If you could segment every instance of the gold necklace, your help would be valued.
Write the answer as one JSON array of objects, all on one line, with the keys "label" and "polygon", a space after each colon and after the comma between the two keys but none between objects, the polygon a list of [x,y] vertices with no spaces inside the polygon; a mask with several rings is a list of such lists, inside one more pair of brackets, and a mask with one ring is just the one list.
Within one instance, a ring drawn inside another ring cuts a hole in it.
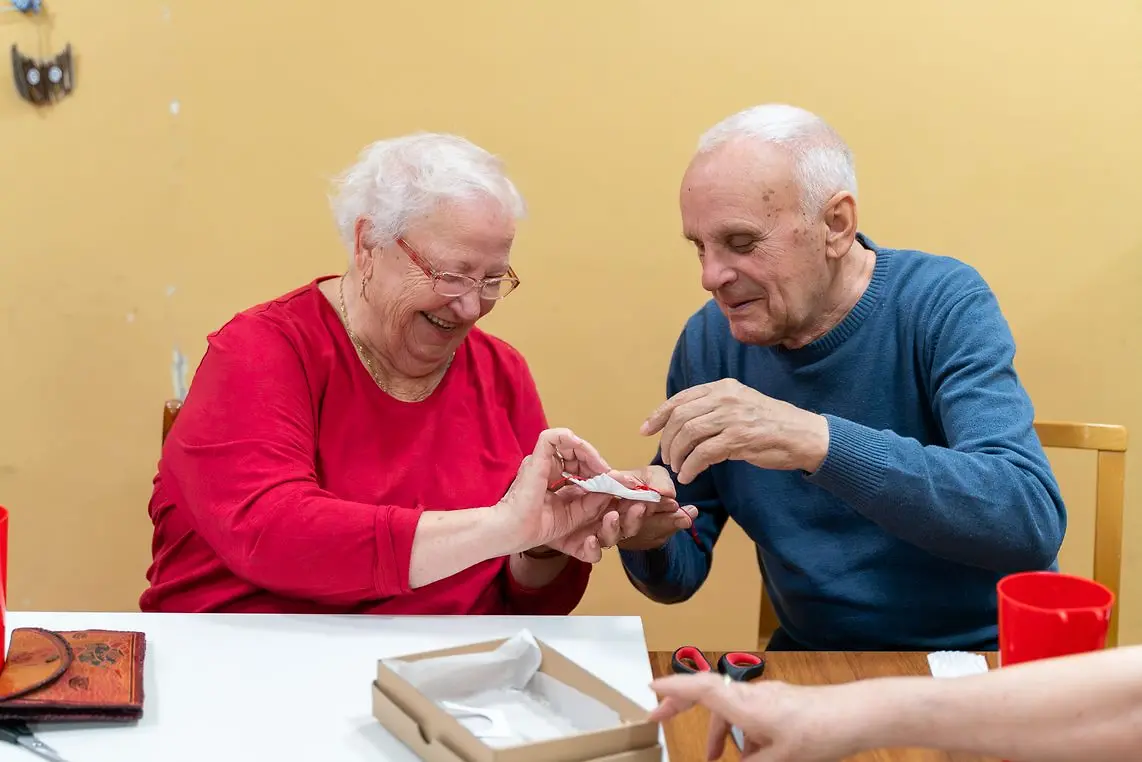
[{"label": "gold necklace", "polygon": [[379,388],[386,393],[408,402],[421,402],[433,393],[448,370],[454,357],[454,353],[449,357],[443,369],[425,391],[420,394],[411,397],[395,393],[383,382],[371,356],[350,326],[344,298],[344,281],[348,274],[344,273],[340,280],[339,287],[339,308],[344,327],[360,358],[364,363],[372,378]]}]

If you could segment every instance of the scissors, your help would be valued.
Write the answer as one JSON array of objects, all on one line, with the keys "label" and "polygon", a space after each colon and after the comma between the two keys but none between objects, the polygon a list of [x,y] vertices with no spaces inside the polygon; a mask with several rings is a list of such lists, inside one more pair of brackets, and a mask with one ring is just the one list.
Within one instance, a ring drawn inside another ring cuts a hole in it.
[{"label": "scissors", "polygon": [[23,721],[2,721],[0,725],[0,740],[4,740],[27,749],[47,760],[54,762],[67,762],[56,751],[36,737]]},{"label": "scissors", "polygon": [[[755,654],[742,652],[727,652],[717,660],[716,671],[721,674],[727,682],[748,682],[761,676],[765,668],[765,660]],[[715,672],[714,668],[701,650],[693,646],[682,646],[672,653],[672,669],[677,674],[694,674],[702,672]],[[745,744],[743,732],[737,726],[731,726],[730,731],[734,742],[739,751],[744,751]]]}]

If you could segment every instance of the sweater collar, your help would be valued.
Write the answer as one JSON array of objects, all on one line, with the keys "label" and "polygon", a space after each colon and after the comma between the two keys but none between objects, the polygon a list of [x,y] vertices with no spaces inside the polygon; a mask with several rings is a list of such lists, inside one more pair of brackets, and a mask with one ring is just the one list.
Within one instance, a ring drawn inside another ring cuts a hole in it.
[{"label": "sweater collar", "polygon": [[868,285],[859,300],[841,322],[821,337],[806,346],[793,350],[777,347],[780,352],[792,358],[810,360],[826,355],[840,346],[853,335],[875,309],[883,293],[887,279],[889,264],[889,251],[879,247],[864,234],[857,232],[857,239],[866,248],[874,252],[875,256],[874,272]]}]

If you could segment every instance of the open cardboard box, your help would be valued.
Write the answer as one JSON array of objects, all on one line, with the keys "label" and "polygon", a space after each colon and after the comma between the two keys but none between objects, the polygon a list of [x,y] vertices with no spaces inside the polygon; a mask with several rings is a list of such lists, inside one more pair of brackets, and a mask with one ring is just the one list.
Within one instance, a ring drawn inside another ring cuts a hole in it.
[{"label": "open cardboard box", "polygon": [[573,734],[553,739],[498,748],[484,742],[458,720],[385,664],[397,660],[407,663],[439,657],[495,651],[509,639],[501,639],[457,647],[378,660],[376,680],[373,684],[373,714],[381,724],[426,762],[660,762],[663,755],[658,739],[660,725],[647,719],[648,711],[543,642],[535,639],[541,655],[539,672],[596,700],[616,713],[622,724],[609,728]]}]

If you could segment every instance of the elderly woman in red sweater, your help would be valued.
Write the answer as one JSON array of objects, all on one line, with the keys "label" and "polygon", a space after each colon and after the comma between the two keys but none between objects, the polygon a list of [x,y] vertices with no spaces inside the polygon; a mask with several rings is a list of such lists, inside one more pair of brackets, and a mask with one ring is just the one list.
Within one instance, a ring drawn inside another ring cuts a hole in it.
[{"label": "elderly woman in red sweater", "polygon": [[[590,477],[610,468],[592,447],[564,429],[549,429],[527,362],[510,345],[478,329],[475,323],[521,283],[508,262],[517,219],[524,214],[522,199],[493,156],[460,137],[420,134],[372,144],[341,179],[333,201],[335,218],[350,259],[347,273],[318,280],[240,313],[213,334],[180,413],[164,444],[149,510],[154,525],[153,560],[139,606],[148,611],[419,614],[568,614],[581,600],[593,562],[621,537],[620,506],[571,486],[552,493],[547,485],[564,470]],[[668,499],[655,510],[679,511]]]}]

